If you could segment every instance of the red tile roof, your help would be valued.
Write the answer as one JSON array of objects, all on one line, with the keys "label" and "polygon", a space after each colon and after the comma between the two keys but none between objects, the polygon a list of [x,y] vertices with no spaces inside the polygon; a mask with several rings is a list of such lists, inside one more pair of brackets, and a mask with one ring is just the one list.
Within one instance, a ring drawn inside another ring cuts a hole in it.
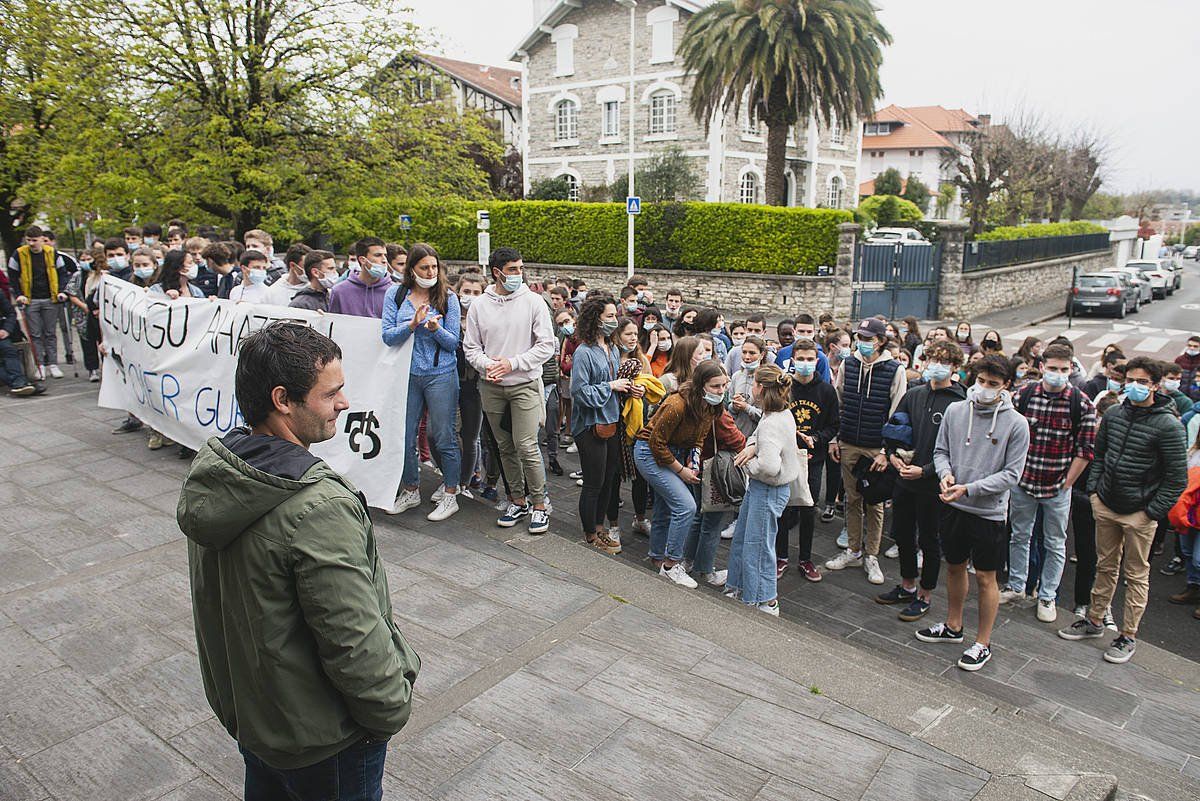
[{"label": "red tile roof", "polygon": [[[871,196],[875,194],[875,178],[860,183],[859,188],[859,193],[860,197]],[[907,178],[902,178],[902,194],[907,188]],[[930,197],[936,194],[931,187],[929,190]]]},{"label": "red tile roof", "polygon": [[862,145],[864,150],[910,149],[919,148],[951,148],[955,146],[942,134],[972,130],[977,119],[960,109],[949,110],[939,106],[905,107],[890,105],[875,113],[868,121],[902,123],[886,135],[864,135]]},{"label": "red tile roof", "polygon": [[[517,70],[457,60],[428,54],[420,53],[417,58],[426,62],[432,66],[505,103],[518,108],[522,104],[519,83],[521,72]],[[517,79],[515,87],[513,78]]]}]

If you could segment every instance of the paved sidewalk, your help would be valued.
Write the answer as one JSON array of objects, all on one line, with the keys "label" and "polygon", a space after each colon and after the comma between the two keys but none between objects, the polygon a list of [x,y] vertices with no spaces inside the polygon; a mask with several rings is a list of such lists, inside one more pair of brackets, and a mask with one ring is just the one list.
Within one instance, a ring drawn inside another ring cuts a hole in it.
[{"label": "paved sidewalk", "polygon": [[[880,659],[867,649],[703,594],[685,592],[621,560],[603,556],[574,542],[569,515],[558,517],[563,536],[534,537],[495,528],[486,504],[465,502],[463,512],[444,524],[428,524],[415,510],[395,520],[379,515],[379,543],[400,625],[424,660],[412,722],[392,743],[385,797],[421,799],[650,799],[724,796],[743,799],[1066,799],[1105,798],[1119,776],[1122,788],[1162,800],[1195,798],[1200,786],[1149,761],[1098,745],[956,684]],[[214,720],[202,693],[195,659],[183,540],[172,518],[185,465],[171,449],[149,452],[143,435],[109,435],[120,415],[94,407],[94,388],[69,380],[52,383],[53,397],[21,400],[0,396],[0,463],[7,480],[0,485],[0,799],[193,800],[240,797],[241,762],[231,740]]]}]

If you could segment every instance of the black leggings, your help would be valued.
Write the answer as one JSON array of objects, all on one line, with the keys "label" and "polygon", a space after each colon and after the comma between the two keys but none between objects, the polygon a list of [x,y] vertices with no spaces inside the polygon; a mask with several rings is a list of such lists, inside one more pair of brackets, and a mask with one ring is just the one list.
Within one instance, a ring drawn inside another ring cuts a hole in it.
[{"label": "black leggings", "polygon": [[1096,529],[1090,499],[1084,494],[1072,491],[1070,511],[1075,553],[1077,558],[1075,573],[1074,592],[1074,603],[1076,607],[1089,605],[1097,567]]},{"label": "black leggings", "polygon": [[825,459],[813,460],[808,462],[808,484],[814,505],[807,507],[787,506],[779,519],[776,541],[777,560],[787,561],[789,552],[789,537],[792,526],[798,524],[799,531],[798,540],[798,562],[811,561],[812,555],[812,544],[819,500],[822,475],[825,471]]},{"label": "black leggings", "polygon": [[940,571],[940,549],[938,535],[938,522],[939,510],[943,505],[934,495],[901,490],[894,493],[892,509],[892,536],[898,546],[901,576],[912,581],[918,577],[917,558],[918,545],[923,555],[923,564],[920,570],[920,587],[928,592],[936,588]]},{"label": "black leggings", "polygon": [[[843,496],[842,476],[840,463],[830,459],[823,459],[825,478],[825,502],[827,506],[831,506]],[[817,495],[814,493],[814,506],[817,501]]]},{"label": "black leggings", "polygon": [[[636,474],[631,482],[631,492],[635,517],[644,519],[647,511],[649,494],[649,487],[640,474]],[[618,480],[614,482],[609,500],[607,504],[607,518],[611,526],[616,526],[619,520],[621,481],[619,476]]]},{"label": "black leggings", "polygon": [[478,387],[478,378],[460,380],[459,406],[462,467],[462,483],[465,487],[470,484],[473,477],[478,459],[478,448],[483,419],[483,414]]},{"label": "black leggings", "polygon": [[100,331],[98,318],[92,315],[89,311],[85,329],[80,336],[85,368],[90,371],[99,369],[100,365],[98,350],[98,345],[100,337]]},{"label": "black leggings", "polygon": [[584,482],[579,496],[579,516],[584,535],[591,535],[603,527],[605,512],[614,496],[614,489],[619,487],[619,479],[621,468],[620,439],[615,435],[606,440],[597,438],[590,427],[575,437]]}]

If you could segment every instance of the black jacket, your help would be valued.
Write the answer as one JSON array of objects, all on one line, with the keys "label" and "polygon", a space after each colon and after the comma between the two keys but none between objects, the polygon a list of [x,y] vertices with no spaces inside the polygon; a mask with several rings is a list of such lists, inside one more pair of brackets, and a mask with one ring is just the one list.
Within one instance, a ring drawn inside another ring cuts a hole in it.
[{"label": "black jacket", "polygon": [[17,339],[16,334],[18,323],[15,311],[12,303],[4,292],[0,292],[0,328],[8,333],[11,342]]},{"label": "black jacket", "polygon": [[[837,393],[833,386],[815,375],[810,383],[804,384],[793,378],[789,408],[795,419],[797,434],[803,433],[815,439],[812,460],[819,461],[825,457],[829,444],[837,435],[840,415]],[[797,437],[798,445],[805,446]]]},{"label": "black jacket", "polygon": [[[937,477],[933,462],[933,455],[940,426],[946,409],[950,404],[966,399],[966,391],[960,383],[952,381],[948,388],[935,390],[926,382],[910,389],[902,398],[896,410],[896,414],[903,412],[908,415],[913,430],[913,458],[911,464],[922,467],[923,473],[921,478],[913,480],[897,478],[896,489],[902,491],[933,493],[937,491]],[[894,449],[889,448],[889,454],[894,453]]]},{"label": "black jacket", "polygon": [[328,312],[328,302],[329,294],[325,289],[315,290],[307,285],[296,293],[289,305],[291,307],[314,311]]},{"label": "black jacket", "polygon": [[1104,505],[1118,514],[1131,514],[1140,510],[1156,520],[1163,520],[1187,486],[1187,451],[1185,431],[1176,413],[1174,400],[1158,395],[1152,407],[1133,406],[1128,399],[1107,412],[1101,419],[1095,442],[1095,456],[1088,478],[1088,493],[1097,493]]},{"label": "black jacket", "polygon": [[1098,394],[1108,388],[1108,377],[1103,373],[1092,377],[1085,382],[1083,386],[1083,390],[1090,399],[1094,400]]}]

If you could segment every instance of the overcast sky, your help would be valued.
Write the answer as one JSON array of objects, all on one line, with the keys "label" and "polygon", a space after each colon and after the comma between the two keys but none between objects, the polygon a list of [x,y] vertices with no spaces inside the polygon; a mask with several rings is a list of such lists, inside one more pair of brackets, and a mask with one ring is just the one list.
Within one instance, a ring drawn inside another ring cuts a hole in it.
[{"label": "overcast sky", "polygon": [[[1035,109],[1066,131],[1085,125],[1105,133],[1113,147],[1107,191],[1133,191],[1152,188],[1200,188],[1200,153],[1194,144],[1200,136],[1200,79],[1195,49],[1200,37],[1200,2],[1193,0],[1029,0],[1007,0],[1003,3],[974,0],[878,0],[881,18],[895,41],[886,51],[882,75],[886,104],[959,106],[973,113],[990,112],[998,119],[1017,106]],[[532,26],[532,0],[408,0],[418,23],[447,56],[500,65]]]}]

